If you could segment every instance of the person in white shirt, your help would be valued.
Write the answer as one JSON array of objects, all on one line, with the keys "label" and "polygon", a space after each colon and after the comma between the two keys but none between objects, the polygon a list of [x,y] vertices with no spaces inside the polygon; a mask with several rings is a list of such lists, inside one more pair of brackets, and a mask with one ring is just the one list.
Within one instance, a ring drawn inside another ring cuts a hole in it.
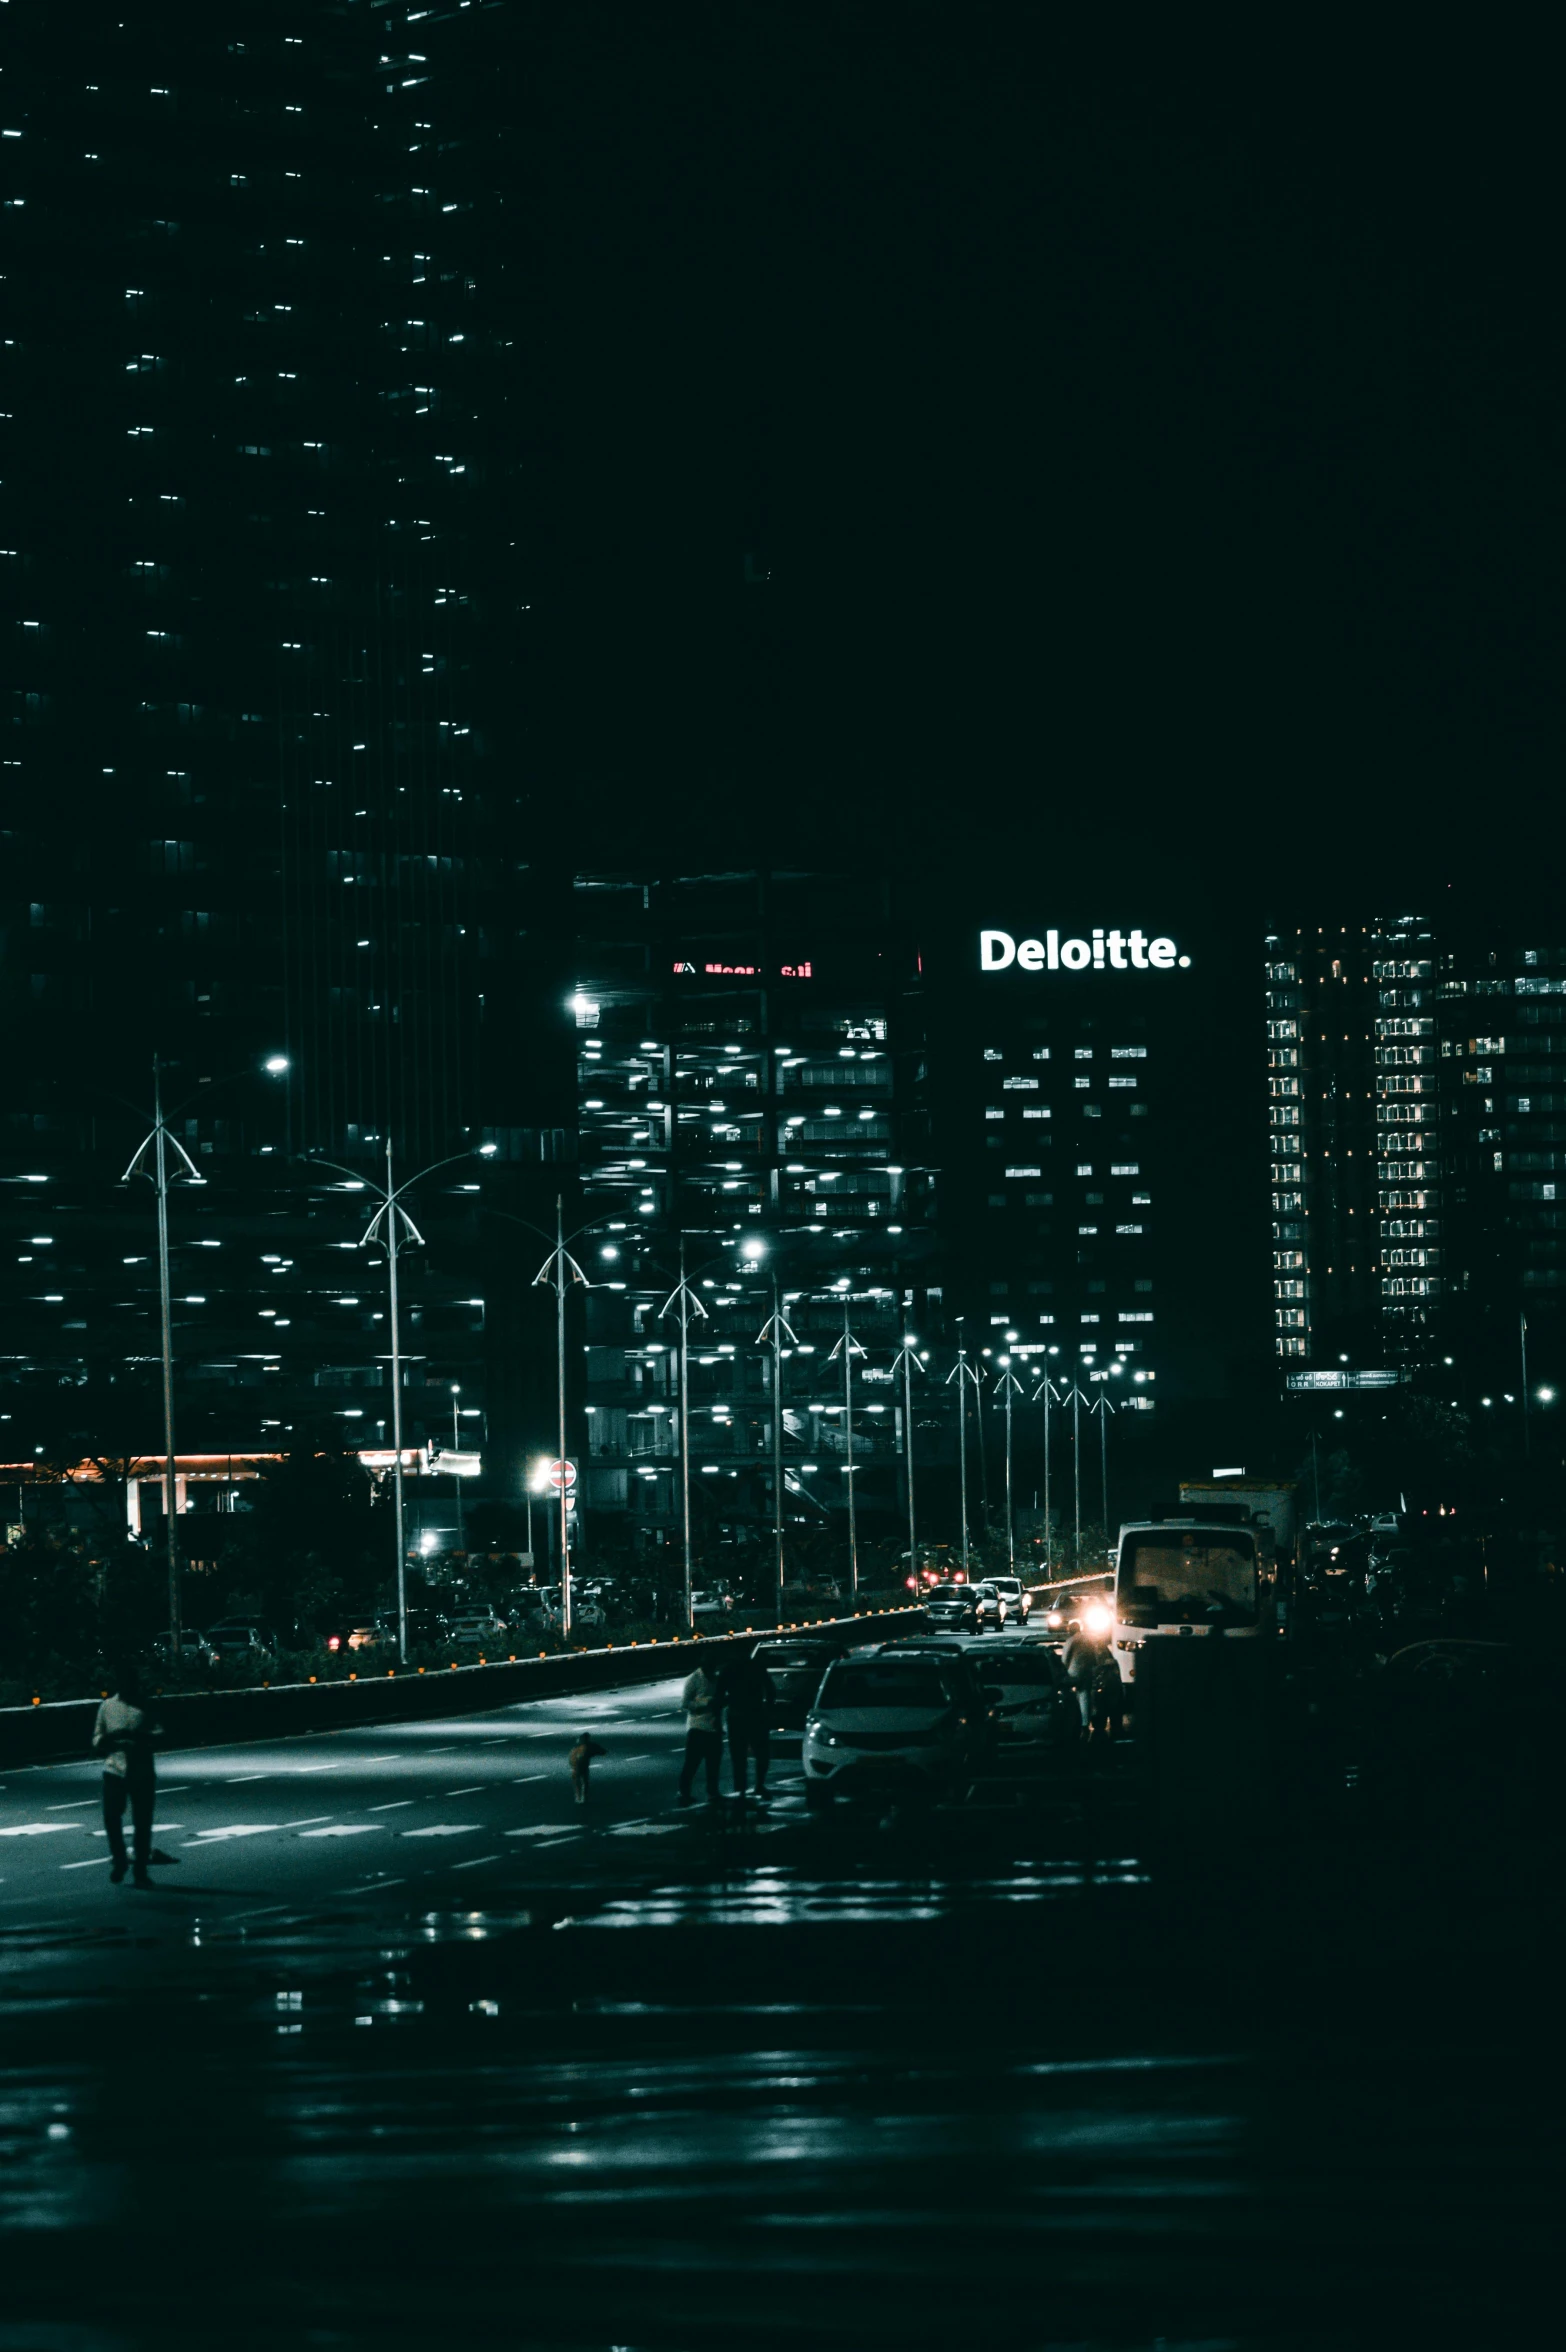
[{"label": "person in white shirt", "polygon": [[148,1866],[151,1860],[155,1790],[154,1741],[163,1730],[147,1713],[140,1673],[133,1665],[119,1672],[114,1693],[102,1702],[96,1718],[92,1742],[93,1751],[104,1759],[103,1800],[104,1822],[111,1853],[111,1883],[123,1883],[128,1867],[123,1825],[127,1804],[132,1813],[134,1848],[134,1885],[145,1890],[153,1885]]}]

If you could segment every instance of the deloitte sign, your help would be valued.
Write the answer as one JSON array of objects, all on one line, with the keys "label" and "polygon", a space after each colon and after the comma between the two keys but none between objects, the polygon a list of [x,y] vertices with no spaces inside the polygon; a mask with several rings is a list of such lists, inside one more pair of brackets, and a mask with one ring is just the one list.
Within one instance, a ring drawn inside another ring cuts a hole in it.
[{"label": "deloitte sign", "polygon": [[1154,970],[1188,969],[1192,958],[1179,952],[1174,940],[1166,936],[1149,936],[1142,931],[1094,928],[1090,938],[1062,937],[1057,929],[1049,929],[1042,938],[1016,939],[1004,930],[986,929],[979,933],[980,969],[984,972],[999,972],[1014,966],[1023,971]]}]

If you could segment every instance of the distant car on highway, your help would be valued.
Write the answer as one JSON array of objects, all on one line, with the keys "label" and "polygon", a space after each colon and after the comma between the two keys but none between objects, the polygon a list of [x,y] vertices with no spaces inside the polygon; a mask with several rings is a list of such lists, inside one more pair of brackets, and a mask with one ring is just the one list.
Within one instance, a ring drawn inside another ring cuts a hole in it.
[{"label": "distant car on highway", "polygon": [[985,1580],[973,1587],[973,1601],[976,1630],[980,1633],[1003,1630],[1006,1618],[1005,1604],[993,1580]]},{"label": "distant car on highway", "polygon": [[955,1627],[970,1632],[977,1632],[978,1626],[973,1586],[953,1583],[934,1586],[925,1603],[926,1618],[932,1627]]},{"label": "distant car on highway", "polygon": [[1092,1585],[1079,1592],[1061,1592],[1047,1598],[1040,1620],[1046,1639],[1062,1648],[1074,1632],[1085,1629],[1096,1634],[1107,1632],[1113,1621],[1108,1595],[1102,1586]]},{"label": "distant car on highway", "polygon": [[997,1576],[990,1579],[1003,1604],[1005,1622],[1009,1625],[1026,1624],[1032,1608],[1032,1598],[1017,1576]]}]

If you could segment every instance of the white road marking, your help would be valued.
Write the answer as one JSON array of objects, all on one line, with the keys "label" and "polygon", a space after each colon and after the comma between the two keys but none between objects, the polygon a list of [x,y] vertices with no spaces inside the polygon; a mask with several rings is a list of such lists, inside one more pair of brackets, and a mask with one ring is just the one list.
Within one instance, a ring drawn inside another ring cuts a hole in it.
[{"label": "white road marking", "polygon": [[407,1883],[404,1877],[378,1878],[366,1885],[344,1891],[351,1896],[374,1891],[379,1891]]},{"label": "white road marking", "polygon": [[92,1857],[87,1860],[66,1865],[60,1866],[63,1870],[72,1870],[80,1868],[107,1864],[111,1858],[107,1855],[100,1857]]},{"label": "white road marking", "polygon": [[531,1774],[516,1777],[509,1785],[527,1785],[537,1783],[557,1776],[542,1774]]},{"label": "white road marking", "polygon": [[329,1816],[314,1816],[312,1817],[301,1817],[282,1826],[286,1829],[302,1830],[318,1823],[330,1822],[333,1817]]},{"label": "white road marking", "polygon": [[309,1838],[351,1837],[356,1835],[377,1833],[381,1825],[368,1823],[359,1825],[338,1825],[309,1829],[301,1832],[302,1837]]},{"label": "white road marking", "polygon": [[0,1837],[23,1837],[77,1829],[83,1825],[60,1823],[31,1823],[0,1828]]},{"label": "white road marking", "polygon": [[388,1802],[368,1808],[370,1812],[378,1812],[395,1809],[402,1809],[412,1805],[416,1800],[397,1800]]},{"label": "white road marking", "polygon": [[88,1799],[72,1801],[68,1803],[60,1803],[45,1808],[50,1811],[80,1809],[94,1805],[98,1801],[92,1797]]},{"label": "white road marking", "polygon": [[472,1793],[482,1793],[482,1784],[474,1784],[455,1790],[444,1792],[450,1799]]},{"label": "white road marking", "polygon": [[452,1825],[441,1823],[415,1831],[398,1833],[407,1838],[424,1838],[476,1833],[481,1825],[475,1824]]},{"label": "white road marking", "polygon": [[491,1863],[505,1858],[498,1853],[490,1856],[469,1859],[452,1866],[454,1870],[459,1870],[482,1866],[486,1863]]},{"label": "white road marking", "polygon": [[575,1825],[547,1824],[545,1825],[529,1825],[513,1829],[504,1833],[507,1837],[555,1837],[575,1835],[577,1831]]},{"label": "white road marking", "polygon": [[199,1832],[196,1837],[185,1841],[187,1847],[197,1844],[214,1843],[261,1834],[274,1834],[281,1825],[271,1824],[255,1825],[235,1825]]},{"label": "white road marking", "polygon": [[265,1774],[247,1774],[230,1778],[226,1785],[240,1785],[264,1779],[270,1776]]}]

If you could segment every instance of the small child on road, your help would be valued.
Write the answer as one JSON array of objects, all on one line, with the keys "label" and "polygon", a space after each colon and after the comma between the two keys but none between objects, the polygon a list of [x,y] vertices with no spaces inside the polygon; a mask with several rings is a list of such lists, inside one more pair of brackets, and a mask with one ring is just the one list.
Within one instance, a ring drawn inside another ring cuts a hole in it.
[{"label": "small child on road", "polygon": [[603,1756],[607,1751],[592,1736],[590,1732],[583,1732],[568,1755],[575,1802],[581,1804],[586,1802],[591,1764],[595,1758]]}]

